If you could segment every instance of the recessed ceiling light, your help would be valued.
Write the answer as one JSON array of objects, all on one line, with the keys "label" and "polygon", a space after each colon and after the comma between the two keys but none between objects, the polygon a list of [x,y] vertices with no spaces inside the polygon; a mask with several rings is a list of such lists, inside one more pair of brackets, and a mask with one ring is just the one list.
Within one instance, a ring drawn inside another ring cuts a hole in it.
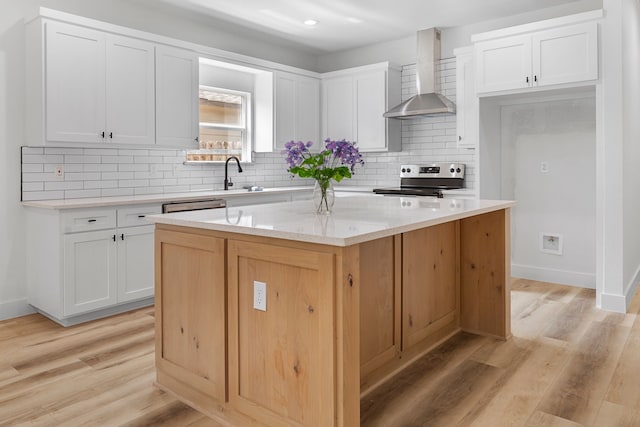
[{"label": "recessed ceiling light", "polygon": [[310,26],[314,26],[318,24],[318,21],[313,19],[308,19],[304,21],[303,21],[305,25]]},{"label": "recessed ceiling light", "polygon": [[351,23],[358,24],[362,23],[363,21],[360,19],[354,17],[350,17],[346,19],[348,20],[347,21]]}]

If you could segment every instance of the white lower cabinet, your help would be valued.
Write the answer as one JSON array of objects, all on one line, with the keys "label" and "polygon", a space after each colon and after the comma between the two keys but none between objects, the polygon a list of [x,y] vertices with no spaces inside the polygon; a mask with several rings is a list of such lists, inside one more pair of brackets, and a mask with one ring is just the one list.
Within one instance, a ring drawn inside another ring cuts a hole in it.
[{"label": "white lower cabinet", "polygon": [[117,303],[116,286],[116,278],[117,272],[115,230],[102,230],[64,235],[64,276],[63,293],[64,297],[63,310],[64,316],[69,316],[106,307]]},{"label": "white lower cabinet", "polygon": [[145,215],[161,213],[160,205],[141,205],[132,207],[112,208],[73,209],[62,211],[26,207],[28,264],[27,275],[29,303],[42,313],[65,326],[152,304],[154,289],[154,226],[146,222]]}]

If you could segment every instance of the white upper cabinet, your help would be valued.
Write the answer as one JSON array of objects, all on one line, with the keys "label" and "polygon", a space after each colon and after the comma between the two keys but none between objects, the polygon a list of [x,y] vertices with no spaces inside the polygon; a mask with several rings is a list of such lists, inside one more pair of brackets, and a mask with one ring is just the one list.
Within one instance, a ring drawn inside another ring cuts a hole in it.
[{"label": "white upper cabinet", "polygon": [[330,138],[336,140],[345,139],[356,142],[361,152],[399,151],[401,146],[400,135],[400,121],[391,119],[384,119],[383,114],[390,108],[400,103],[400,71],[386,63],[367,66],[323,74],[322,87],[322,139]]},{"label": "white upper cabinet", "polygon": [[491,92],[530,87],[532,66],[531,35],[525,35],[489,41],[475,45],[477,68],[477,80],[478,92]]},{"label": "white upper cabinet", "polygon": [[475,46],[476,77],[477,93],[487,93],[566,84],[570,85],[594,80],[598,78],[598,34],[596,21],[518,35],[477,42]]},{"label": "white upper cabinet", "polygon": [[95,143],[108,142],[128,144],[154,144],[155,108],[154,45],[143,41],[122,37],[59,22],[46,22],[44,50],[45,65],[43,69],[45,84],[44,91],[46,102],[44,116],[46,140],[54,142],[78,142]]},{"label": "white upper cabinet", "polygon": [[159,45],[156,49],[156,144],[175,147],[198,148],[198,126],[199,120],[198,113],[198,86],[199,64],[197,54],[193,52]]},{"label": "white upper cabinet", "polygon": [[354,96],[354,78],[350,76],[326,79],[322,81],[323,89],[323,95],[322,99],[323,109],[323,126],[322,139],[330,138],[336,140],[345,139],[351,141],[357,140],[356,127],[355,122],[357,118],[355,101]]},{"label": "white upper cabinet", "polygon": [[105,47],[106,41],[103,33],[85,28],[72,26],[55,22],[46,22],[45,78],[46,104],[45,108],[46,120],[46,137],[47,141],[72,142],[86,142],[97,143],[102,142],[105,129],[106,85],[106,66]]},{"label": "white upper cabinet", "polygon": [[320,136],[320,83],[319,79],[282,71],[277,71],[275,79],[275,118],[276,148],[282,148],[287,141],[312,141],[317,144]]},{"label": "white upper cabinet", "polygon": [[598,78],[598,32],[596,23],[583,24],[533,33],[532,40],[533,58],[537,58],[533,65],[534,83],[537,78],[537,85],[550,85],[574,82],[594,80]]},{"label": "white upper cabinet", "polygon": [[118,36],[108,35],[106,46],[106,111],[105,126],[109,142],[133,144],[153,144],[155,140],[155,91],[154,44]]},{"label": "white upper cabinet", "polygon": [[476,148],[478,142],[479,128],[479,100],[476,94],[475,87],[475,73],[473,59],[473,51],[471,47],[455,49],[454,53],[456,57],[456,109],[457,131],[457,143],[459,148]]}]

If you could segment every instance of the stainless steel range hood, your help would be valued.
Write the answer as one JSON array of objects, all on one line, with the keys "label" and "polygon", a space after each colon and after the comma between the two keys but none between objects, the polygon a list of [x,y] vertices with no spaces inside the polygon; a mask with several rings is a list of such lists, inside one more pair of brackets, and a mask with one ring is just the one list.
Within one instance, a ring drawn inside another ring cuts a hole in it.
[{"label": "stainless steel range hood", "polygon": [[442,95],[435,92],[435,71],[436,61],[440,59],[440,31],[435,28],[420,30],[417,34],[417,55],[416,72],[417,92],[418,94],[392,108],[383,115],[387,118],[409,119],[419,116],[428,116],[433,114],[446,113],[455,113],[455,107],[454,103]]}]

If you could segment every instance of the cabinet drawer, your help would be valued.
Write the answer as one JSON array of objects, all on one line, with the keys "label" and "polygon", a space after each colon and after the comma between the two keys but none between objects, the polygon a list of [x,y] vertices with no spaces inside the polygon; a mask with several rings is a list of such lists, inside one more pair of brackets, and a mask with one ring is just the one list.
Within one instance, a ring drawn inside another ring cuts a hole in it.
[{"label": "cabinet drawer", "polygon": [[116,209],[92,209],[90,210],[73,210],[62,214],[62,221],[63,233],[71,233],[107,229],[116,227]]},{"label": "cabinet drawer", "polygon": [[146,215],[158,214],[162,213],[161,205],[146,205],[144,206],[137,206],[135,207],[118,209],[117,214],[117,221],[118,227],[136,226],[143,225],[151,225],[146,219]]}]

